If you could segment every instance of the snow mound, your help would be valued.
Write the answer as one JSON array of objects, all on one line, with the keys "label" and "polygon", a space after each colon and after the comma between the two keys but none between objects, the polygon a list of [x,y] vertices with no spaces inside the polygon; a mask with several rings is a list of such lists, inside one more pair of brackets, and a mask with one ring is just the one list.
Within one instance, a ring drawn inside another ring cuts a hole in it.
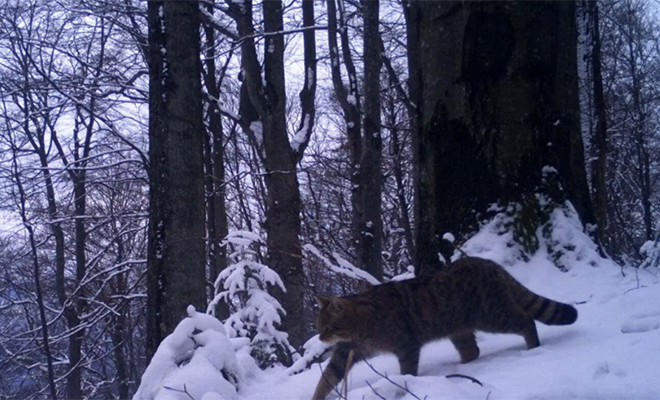
[{"label": "snow mound", "polygon": [[188,399],[222,400],[236,399],[236,386],[241,377],[234,346],[230,341],[221,322],[211,316],[196,312],[194,306],[188,306],[188,317],[181,321],[172,333],[161,342],[142,378],[141,384],[132,400],[181,400]]},{"label": "snow mound", "polygon": [[660,310],[650,313],[645,313],[631,316],[622,322],[621,327],[621,333],[638,333],[645,332],[658,329],[660,328]]}]

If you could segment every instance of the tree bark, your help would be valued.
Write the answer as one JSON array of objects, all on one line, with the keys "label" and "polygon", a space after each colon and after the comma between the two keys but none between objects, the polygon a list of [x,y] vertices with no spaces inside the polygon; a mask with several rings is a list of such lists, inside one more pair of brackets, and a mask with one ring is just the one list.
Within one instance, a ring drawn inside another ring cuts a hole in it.
[{"label": "tree bark", "polygon": [[149,127],[150,149],[150,197],[147,287],[147,355],[151,358],[161,340],[170,333],[185,315],[187,306],[192,303],[198,310],[205,310],[205,248],[203,239],[205,232],[203,169],[203,137],[200,47],[200,14],[198,2],[176,1],[150,1],[148,5],[149,30],[150,116]]},{"label": "tree bark", "polygon": [[[267,231],[268,265],[280,275],[286,287],[286,292],[282,292],[276,287],[274,291],[276,298],[282,299],[282,304],[287,314],[281,329],[289,333],[293,346],[302,345],[305,335],[303,320],[303,276],[300,238],[300,215],[301,201],[295,163],[286,130],[286,95],[284,65],[284,35],[274,35],[265,38],[264,67],[266,110],[266,118],[262,119],[264,132],[265,169],[267,173],[265,179],[267,189],[266,226]],[[268,1],[263,3],[264,15],[264,31],[269,32],[283,31],[282,3],[278,1]]]}]

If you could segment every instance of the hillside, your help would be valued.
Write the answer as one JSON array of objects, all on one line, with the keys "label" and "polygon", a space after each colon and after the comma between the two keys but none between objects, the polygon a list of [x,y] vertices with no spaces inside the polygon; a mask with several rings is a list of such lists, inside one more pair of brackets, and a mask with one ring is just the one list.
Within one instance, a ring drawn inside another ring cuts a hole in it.
[{"label": "hillside", "polygon": [[[569,326],[546,326],[537,322],[541,346],[528,351],[522,338],[516,335],[498,335],[479,333],[477,339],[482,355],[470,364],[460,364],[458,353],[447,340],[431,343],[422,349],[419,376],[400,376],[397,359],[391,355],[382,355],[356,365],[349,374],[348,399],[586,399],[651,399],[660,397],[660,381],[657,377],[660,363],[660,271],[656,268],[640,269],[620,266],[599,256],[593,243],[585,234],[573,209],[569,206],[553,211],[549,223],[553,225],[552,236],[544,238],[541,227],[537,234],[541,248],[527,261],[520,261],[520,250],[512,241],[511,234],[500,229],[506,221],[496,218],[487,224],[462,247],[468,254],[491,259],[503,265],[517,280],[540,295],[574,305],[579,313],[577,322]],[[309,399],[321,375],[321,366],[315,364],[308,370],[292,376],[283,366],[261,371],[243,349],[245,339],[227,339],[220,323],[211,317],[197,313],[180,324],[188,327],[169,336],[177,345],[163,345],[162,358],[152,364],[143,378],[143,386],[134,399],[183,399],[214,400],[232,398],[237,400],[258,399]],[[236,375],[238,392],[225,382],[217,370],[223,368]],[[567,271],[563,272],[549,259],[559,260]],[[179,361],[191,353],[195,354],[187,364]],[[445,377],[458,373],[464,377]],[[235,358],[230,342],[237,351]],[[194,328],[203,332],[195,335]]]}]

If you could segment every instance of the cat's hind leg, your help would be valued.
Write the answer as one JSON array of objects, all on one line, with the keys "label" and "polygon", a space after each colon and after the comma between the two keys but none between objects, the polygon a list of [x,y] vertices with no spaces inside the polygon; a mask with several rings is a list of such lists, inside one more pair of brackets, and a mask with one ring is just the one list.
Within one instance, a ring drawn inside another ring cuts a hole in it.
[{"label": "cat's hind leg", "polygon": [[418,373],[418,369],[421,346],[418,342],[408,341],[408,343],[401,343],[399,348],[394,352],[398,359],[400,367],[400,373],[403,375],[411,375],[416,376]]},{"label": "cat's hind leg", "polygon": [[453,334],[449,337],[452,343],[460,354],[462,363],[467,363],[474,360],[478,358],[480,352],[478,347],[476,343],[474,332],[470,331],[466,332],[462,332]]},{"label": "cat's hind leg", "polygon": [[537,348],[540,344],[535,324],[533,319],[521,311],[516,307],[510,307],[507,311],[501,310],[498,314],[493,313],[487,320],[481,323],[479,329],[486,332],[497,333],[510,333],[517,334],[523,337],[526,343],[528,349]]}]

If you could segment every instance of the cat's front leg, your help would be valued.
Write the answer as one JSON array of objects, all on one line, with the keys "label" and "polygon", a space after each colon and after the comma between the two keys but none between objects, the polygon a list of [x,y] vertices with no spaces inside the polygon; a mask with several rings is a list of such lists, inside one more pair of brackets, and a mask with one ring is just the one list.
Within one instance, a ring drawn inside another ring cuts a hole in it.
[{"label": "cat's front leg", "polygon": [[347,365],[349,358],[349,354],[353,347],[350,343],[340,342],[334,346],[332,357],[323,372],[312,398],[314,400],[323,400],[337,385],[343,378],[347,372],[347,368],[350,369],[357,360],[355,354],[350,365]]}]

